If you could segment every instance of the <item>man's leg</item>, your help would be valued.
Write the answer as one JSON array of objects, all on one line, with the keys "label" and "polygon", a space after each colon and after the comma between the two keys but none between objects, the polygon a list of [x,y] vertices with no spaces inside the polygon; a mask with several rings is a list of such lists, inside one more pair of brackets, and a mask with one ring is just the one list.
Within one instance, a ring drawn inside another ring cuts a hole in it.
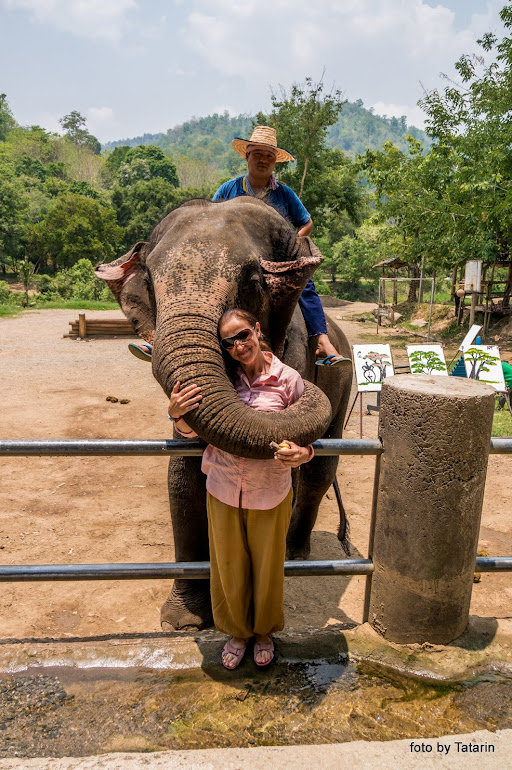
[{"label": "man's leg", "polygon": [[[315,288],[314,282],[310,278],[299,300],[299,305],[302,311],[307,330],[309,336],[315,336],[317,340],[316,354],[318,358],[324,359],[328,356],[334,356],[338,359],[343,359],[329,339],[327,333],[327,329],[325,315],[319,296]],[[333,364],[336,359],[332,359]]]}]

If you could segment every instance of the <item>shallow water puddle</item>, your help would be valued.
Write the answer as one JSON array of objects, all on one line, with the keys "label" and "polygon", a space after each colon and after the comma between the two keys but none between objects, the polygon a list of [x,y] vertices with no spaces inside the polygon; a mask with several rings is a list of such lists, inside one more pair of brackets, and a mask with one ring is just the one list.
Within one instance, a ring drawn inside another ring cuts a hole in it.
[{"label": "shallow water puddle", "polygon": [[213,670],[163,671],[132,669],[102,669],[48,668],[0,677],[0,757],[23,756],[81,756],[111,751],[149,751],[177,748],[241,747],[251,745],[278,745],[427,737],[468,732],[484,728],[492,730],[512,727],[512,680],[492,674],[454,685],[437,685],[341,660],[336,663],[281,664],[267,671],[256,671],[251,661],[245,661],[235,673]]}]

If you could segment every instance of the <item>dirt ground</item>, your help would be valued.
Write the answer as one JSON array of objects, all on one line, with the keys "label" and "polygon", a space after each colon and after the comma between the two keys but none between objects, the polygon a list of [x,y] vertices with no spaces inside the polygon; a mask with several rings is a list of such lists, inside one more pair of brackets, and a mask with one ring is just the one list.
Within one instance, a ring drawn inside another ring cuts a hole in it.
[{"label": "dirt ground", "polygon": [[[0,491],[0,562],[6,564],[136,562],[174,561],[166,485],[167,459],[158,457],[30,458],[1,458]],[[0,319],[0,385],[1,389],[0,434],[1,439],[118,438],[161,439],[170,437],[165,396],[152,376],[150,366],[133,358],[127,351],[128,337],[78,340],[63,337],[79,311],[33,310],[14,318]],[[171,587],[171,580],[49,583],[4,583],[0,596],[0,638],[84,637],[160,631],[159,610]],[[361,622],[365,578],[287,578],[285,603],[289,631]],[[510,501],[510,457],[491,456],[484,505],[480,545],[491,555],[512,555],[512,519]],[[340,459],[339,481],[350,523],[350,536],[354,557],[366,555],[375,458],[354,456]],[[472,613],[482,616],[510,617],[512,606],[512,585],[509,574],[484,574],[473,590]],[[338,517],[333,491],[324,498],[313,536],[312,558],[343,558],[336,536]],[[352,343],[365,341],[361,334],[369,331],[368,325],[347,320],[350,311],[369,309],[357,306],[329,309]],[[363,415],[363,437],[377,437],[378,417]],[[349,438],[359,436],[359,413],[356,406],[344,435]],[[95,317],[122,317],[120,310],[87,313]],[[128,404],[106,402],[107,395],[129,400]],[[400,352],[393,350],[395,363],[400,363]]]}]

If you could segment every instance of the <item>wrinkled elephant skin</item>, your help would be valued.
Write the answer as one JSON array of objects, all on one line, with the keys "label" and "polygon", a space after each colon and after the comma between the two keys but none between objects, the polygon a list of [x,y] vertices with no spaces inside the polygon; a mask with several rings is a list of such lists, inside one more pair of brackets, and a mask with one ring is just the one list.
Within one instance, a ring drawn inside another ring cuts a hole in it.
[{"label": "wrinkled elephant skin", "polygon": [[[223,202],[190,201],[164,218],[152,233],[148,242],[138,243],[127,254],[108,264],[98,266],[95,273],[106,280],[138,334],[153,345],[153,373],[168,396],[178,379],[183,386],[193,381],[201,387],[203,398],[199,407],[187,416],[187,421],[203,440],[236,455],[255,458],[271,458],[270,441],[287,438],[303,446],[321,437],[340,437],[352,379],[351,367],[321,368],[315,385],[315,344],[308,337],[297,302],[305,285],[323,259],[310,238],[298,238],[295,232],[275,210],[254,198],[243,197]],[[300,372],[306,383],[304,394],[297,402],[279,413],[256,412],[240,400],[228,375],[217,335],[217,321],[226,308],[234,306],[248,310],[260,319],[263,333],[274,353]],[[205,561],[209,560],[206,509],[205,478],[200,469],[200,458],[172,458],[169,467],[169,495],[177,561]],[[310,548],[310,534],[315,522],[320,501],[334,479],[338,458],[319,457],[294,472],[294,508],[288,536],[289,558],[307,558]],[[208,581],[177,580],[161,612],[163,629],[201,628],[212,624]],[[330,338],[345,356],[350,357],[349,345],[338,327],[328,323]],[[338,538],[345,545],[346,521],[342,511]]]}]

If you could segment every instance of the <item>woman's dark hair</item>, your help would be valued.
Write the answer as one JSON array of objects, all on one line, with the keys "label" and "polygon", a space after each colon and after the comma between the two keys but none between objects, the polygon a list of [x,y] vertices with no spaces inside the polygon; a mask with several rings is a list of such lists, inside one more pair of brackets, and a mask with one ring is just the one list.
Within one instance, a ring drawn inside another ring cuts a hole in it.
[{"label": "woman's dark hair", "polygon": [[[232,307],[226,310],[219,319],[217,329],[219,339],[220,341],[220,329],[222,324],[226,321],[234,317],[241,319],[245,322],[253,329],[258,321],[257,317],[249,311],[239,308]],[[234,381],[236,371],[239,365],[230,355],[226,350],[222,349],[222,352],[227,371],[231,379]],[[270,347],[263,336],[260,339],[260,347],[264,350],[271,351]]]},{"label": "woman's dark hair", "polygon": [[238,308],[233,307],[226,310],[219,319],[217,328],[220,340],[220,328],[223,323],[228,320],[234,317],[240,318],[248,323],[251,328],[254,328],[258,320],[251,312]]}]

